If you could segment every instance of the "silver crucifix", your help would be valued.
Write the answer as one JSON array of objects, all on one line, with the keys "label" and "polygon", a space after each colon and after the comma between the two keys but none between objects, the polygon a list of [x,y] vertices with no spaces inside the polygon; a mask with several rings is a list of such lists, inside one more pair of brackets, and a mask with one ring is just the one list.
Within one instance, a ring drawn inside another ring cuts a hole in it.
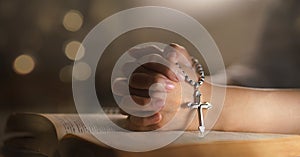
[{"label": "silver crucifix", "polygon": [[211,104],[207,102],[203,103],[201,103],[201,94],[199,90],[195,90],[194,95],[194,102],[192,102],[188,103],[188,107],[192,108],[193,109],[197,109],[198,113],[199,124],[199,128],[198,128],[201,133],[201,135],[204,135],[205,129],[205,127],[203,117],[203,109],[209,109],[213,106]]}]

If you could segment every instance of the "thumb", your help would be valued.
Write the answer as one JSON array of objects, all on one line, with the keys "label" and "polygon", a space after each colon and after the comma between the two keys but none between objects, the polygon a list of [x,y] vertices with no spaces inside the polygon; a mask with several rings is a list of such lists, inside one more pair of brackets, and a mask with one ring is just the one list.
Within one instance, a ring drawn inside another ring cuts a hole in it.
[{"label": "thumb", "polygon": [[163,54],[165,58],[169,61],[173,63],[179,63],[184,65],[188,67],[192,67],[191,58],[191,57],[187,51],[184,47],[174,43],[172,43],[165,47]]}]

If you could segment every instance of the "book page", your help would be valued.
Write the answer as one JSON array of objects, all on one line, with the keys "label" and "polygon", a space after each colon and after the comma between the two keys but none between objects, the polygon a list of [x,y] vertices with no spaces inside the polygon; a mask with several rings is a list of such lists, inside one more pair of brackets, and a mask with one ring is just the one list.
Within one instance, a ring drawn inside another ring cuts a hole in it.
[{"label": "book page", "polygon": [[[143,134],[143,132],[125,132],[109,127],[109,125],[104,123],[100,116],[97,114],[87,114],[82,117],[85,119],[85,125],[77,114],[43,114],[45,117],[52,121],[56,128],[57,134],[59,140],[67,134],[75,135],[85,140],[89,141],[98,145],[104,145],[94,137],[90,132],[90,131],[97,135],[106,134],[110,131],[110,135],[117,135],[115,137],[122,135],[126,136],[126,134],[134,134],[135,137],[139,137],[139,134]],[[172,143],[176,145],[184,144],[203,143],[221,141],[242,141],[257,140],[278,138],[294,136],[296,135],[277,134],[255,133],[230,132],[216,131],[212,131],[203,138],[200,135],[198,131],[185,131],[179,138]],[[152,133],[157,133],[163,137],[165,133],[166,135],[175,134],[179,133],[176,131],[156,131]],[[109,119],[126,119],[126,116],[117,114],[109,115]]]},{"label": "book page", "polygon": [[[69,134],[84,134],[92,132],[114,131],[118,131],[108,126],[110,125],[104,124],[103,118],[104,115],[94,114],[88,114],[84,115],[80,118],[78,114],[41,114],[41,116],[43,116],[49,119],[54,125],[56,129],[58,139],[60,140],[64,135]],[[113,121],[115,121],[121,119],[126,119],[126,116],[119,114],[112,114],[108,117]],[[84,118],[85,123],[80,119]]]},{"label": "book page", "polygon": [[176,144],[183,144],[188,142],[189,143],[204,143],[218,141],[242,141],[259,140],[270,139],[288,137],[294,136],[296,135],[280,134],[260,133],[256,133],[236,132],[232,132],[216,131],[212,131],[208,133],[205,137],[201,138],[199,137],[200,135],[199,131],[188,131],[190,132],[186,132],[173,143]]}]

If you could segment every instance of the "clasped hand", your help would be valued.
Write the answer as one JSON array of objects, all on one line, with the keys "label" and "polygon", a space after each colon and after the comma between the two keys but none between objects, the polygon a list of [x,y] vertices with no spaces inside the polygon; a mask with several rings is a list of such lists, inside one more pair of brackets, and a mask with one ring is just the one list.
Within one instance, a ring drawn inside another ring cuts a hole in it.
[{"label": "clasped hand", "polygon": [[176,44],[171,44],[162,50],[155,46],[150,46],[139,48],[133,48],[126,52],[135,59],[134,61],[125,63],[122,67],[122,72],[125,77],[119,77],[114,80],[112,85],[113,93],[121,98],[118,103],[123,113],[128,115],[126,127],[132,130],[144,131],[160,129],[171,130],[186,129],[195,116],[196,112],[186,107],[186,103],[193,101],[193,87],[186,83],[185,83],[183,74],[179,68],[174,63],[180,63],[187,73],[189,73],[192,78],[196,79],[197,77],[192,68],[190,58],[191,58],[186,49]]}]

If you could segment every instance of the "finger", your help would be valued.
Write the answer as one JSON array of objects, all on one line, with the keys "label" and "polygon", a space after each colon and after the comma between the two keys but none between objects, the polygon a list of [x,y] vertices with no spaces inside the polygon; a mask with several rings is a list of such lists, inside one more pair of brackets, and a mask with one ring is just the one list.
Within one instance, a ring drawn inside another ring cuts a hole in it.
[{"label": "finger", "polygon": [[147,55],[146,55],[138,59],[137,58],[137,62],[141,65],[148,63],[159,63],[168,67],[170,64],[170,62],[164,58],[161,54],[149,54]]},{"label": "finger", "polygon": [[152,54],[157,54],[161,55],[162,54],[162,50],[158,47],[154,45],[150,45],[152,46],[140,47],[136,47],[129,50],[128,51],[129,55],[137,59],[142,58],[144,56],[146,56]]},{"label": "finger", "polygon": [[127,64],[126,62],[122,68],[122,72],[125,76],[126,77],[131,77],[129,76],[133,74],[132,73],[144,72],[145,73],[152,73],[154,72],[149,69],[145,69],[147,68],[143,67],[143,65],[137,62],[128,62]]},{"label": "finger", "polygon": [[166,59],[172,63],[180,63],[188,67],[192,67],[191,58],[189,54],[185,48],[177,44],[173,43],[172,42],[169,46],[165,47],[164,52],[163,50],[163,55]]},{"label": "finger", "polygon": [[180,45],[175,43],[172,43],[170,44],[169,45],[177,50],[183,55],[184,55],[185,58],[190,59],[190,55],[186,49],[184,49],[186,48]]},{"label": "finger", "polygon": [[129,114],[141,117],[147,117],[157,112],[163,108],[165,104],[165,103],[164,99],[144,98],[146,97],[133,96],[129,95],[127,96],[123,96],[120,102],[118,102],[119,107],[124,111]]},{"label": "finger", "polygon": [[164,98],[165,91],[158,87],[153,87],[156,85],[152,85],[152,88],[150,89],[140,89],[130,88],[128,84],[128,80],[125,78],[118,78],[116,79],[115,79],[112,85],[112,93],[118,96],[120,96],[133,95],[148,98],[152,97],[150,98],[164,99],[165,97]]},{"label": "finger", "polygon": [[130,130],[135,131],[151,131],[156,130],[160,128],[160,125],[159,124],[146,126],[138,126],[130,122],[129,117],[128,119],[128,123],[126,127],[127,128]]},{"label": "finger", "polygon": [[143,106],[149,104],[151,100],[151,98],[142,97],[133,95],[131,95],[132,99],[138,104]]},{"label": "finger", "polygon": [[183,75],[175,64],[172,64],[160,55],[156,54],[150,54],[148,55],[138,59],[137,62],[132,62],[124,64],[122,71],[125,76],[129,76],[134,72],[141,70],[142,69],[138,66],[142,65],[146,70],[152,71],[160,73],[165,76],[169,79],[176,82],[184,80],[184,75]]},{"label": "finger", "polygon": [[163,65],[159,63],[148,63],[141,65],[146,69],[157,72],[165,76],[172,81],[177,82],[181,80],[184,80],[184,76],[176,66],[175,64],[170,64],[167,66]]},{"label": "finger", "polygon": [[[167,94],[166,92],[159,89],[157,90],[156,88],[152,88],[152,85],[151,88],[148,90],[141,90],[130,88],[130,95],[133,96],[139,97],[150,100],[152,99],[155,100],[166,100]],[[138,103],[138,101],[135,101],[139,104],[146,104],[144,103]],[[150,101],[145,102],[147,103]]]},{"label": "finger", "polygon": [[159,63],[149,62],[142,65],[135,62],[128,62],[130,63],[125,63],[122,69],[123,74],[128,77],[134,72],[145,72],[143,71],[152,72],[157,72],[165,76],[169,79],[173,81],[177,82],[184,79],[184,77],[178,68],[175,64],[171,64],[165,65]]},{"label": "finger", "polygon": [[148,89],[154,84],[158,84],[154,86],[153,85],[152,90],[158,90],[160,91],[166,89],[164,90],[169,91],[175,89],[175,84],[174,82],[169,80],[170,79],[163,78],[165,77],[160,74],[153,75],[146,73],[133,73],[131,77],[129,82],[129,86],[132,88],[139,89]]},{"label": "finger", "polygon": [[128,80],[127,78],[123,78],[119,77],[121,78],[117,78],[113,81],[112,88],[112,93],[119,96],[129,95],[129,91],[128,88],[129,88],[128,84]]},{"label": "finger", "polygon": [[[170,79],[170,80],[175,81],[184,80],[184,76],[183,75],[177,66],[164,58],[163,56],[156,54],[150,54],[150,55],[142,57],[143,58],[138,59],[137,63],[138,62],[141,64],[147,69],[158,72]],[[177,55],[179,59],[182,58],[183,58],[182,55]],[[174,48],[173,49],[174,51],[179,54]],[[186,60],[185,62],[187,62]]]},{"label": "finger", "polygon": [[149,117],[143,117],[129,116],[129,121],[133,124],[137,126],[144,127],[150,126],[153,125],[160,123],[160,122],[162,119],[162,115],[159,113],[157,113]]},{"label": "finger", "polygon": [[135,96],[143,97],[145,98],[149,98],[165,100],[167,96],[167,93],[163,90],[161,90],[161,87],[155,87],[155,85],[152,85],[150,89],[148,90],[141,90],[132,88],[128,89],[130,90],[130,95]]},{"label": "finger", "polygon": [[165,103],[164,99],[154,98],[148,98],[137,96],[135,96],[131,95],[131,98],[138,104],[144,106],[149,104],[150,105],[152,106],[148,108],[151,110],[149,111],[155,111],[159,110],[164,107]]},{"label": "finger", "polygon": [[142,64],[141,64],[137,62],[129,62],[127,63],[126,63],[123,65],[122,70],[121,70],[124,76],[127,77],[128,77],[133,73],[142,67]]},{"label": "finger", "polygon": [[140,89],[129,88],[130,95],[140,96],[141,97],[150,98],[149,91],[150,90]]}]

